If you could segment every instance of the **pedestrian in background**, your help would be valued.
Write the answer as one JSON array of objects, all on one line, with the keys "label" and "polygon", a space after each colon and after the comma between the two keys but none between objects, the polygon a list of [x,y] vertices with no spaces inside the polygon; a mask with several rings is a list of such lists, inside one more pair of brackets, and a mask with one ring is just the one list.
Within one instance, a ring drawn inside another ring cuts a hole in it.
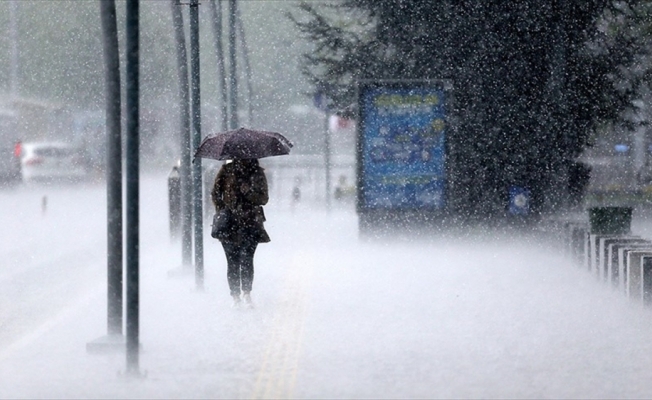
[{"label": "pedestrian in background", "polygon": [[265,215],[262,206],[268,202],[268,186],[264,170],[259,164],[257,159],[236,159],[231,162],[225,163],[217,173],[211,194],[211,198],[217,213],[226,207],[231,213],[232,217],[225,237],[220,240],[224,249],[227,262],[227,277],[234,307],[239,306],[243,300],[248,307],[253,307],[251,293],[254,275],[254,269],[253,260],[255,251],[259,243],[269,243],[270,239],[264,228]]}]

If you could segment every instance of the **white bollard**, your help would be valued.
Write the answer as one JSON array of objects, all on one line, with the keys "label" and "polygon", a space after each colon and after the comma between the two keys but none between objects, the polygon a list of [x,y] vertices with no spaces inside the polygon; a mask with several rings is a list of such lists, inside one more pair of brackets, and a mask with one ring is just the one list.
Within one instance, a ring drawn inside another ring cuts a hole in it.
[{"label": "white bollard", "polygon": [[631,244],[623,246],[618,248],[618,271],[619,279],[618,284],[619,290],[623,293],[627,294],[627,286],[629,273],[627,260],[629,252],[633,251],[642,250],[646,250],[652,248],[649,244],[643,243],[641,244]]},{"label": "white bollard", "polygon": [[652,257],[648,256],[642,256],[641,262],[642,270],[642,274],[643,278],[642,281],[643,303],[647,306],[652,304]]},{"label": "white bollard", "polygon": [[642,257],[652,257],[652,248],[644,250],[632,250],[628,252],[626,265],[627,269],[627,273],[626,292],[628,297],[633,300],[639,302],[643,301],[643,272]]},{"label": "white bollard", "polygon": [[652,247],[652,242],[648,241],[648,240],[636,237],[632,237],[628,238],[623,238],[620,240],[608,244],[607,259],[607,280],[611,282],[614,287],[619,287],[621,278],[623,276],[621,272],[621,265],[619,259],[619,249],[624,248],[641,248]]},{"label": "white bollard", "polygon": [[591,234],[589,238],[590,245],[589,260],[589,271],[597,276],[595,277],[600,277],[601,268],[601,264],[603,257],[604,249],[603,251],[604,244],[604,240],[608,238],[618,238],[622,236],[617,235]]}]

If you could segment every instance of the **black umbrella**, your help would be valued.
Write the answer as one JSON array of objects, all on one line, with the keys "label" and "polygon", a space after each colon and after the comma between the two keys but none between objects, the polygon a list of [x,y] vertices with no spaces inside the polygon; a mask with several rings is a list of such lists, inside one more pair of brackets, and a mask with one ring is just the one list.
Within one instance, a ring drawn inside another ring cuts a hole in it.
[{"label": "black umbrella", "polygon": [[205,137],[195,152],[194,157],[208,158],[217,160],[236,159],[254,159],[280,155],[288,155],[293,144],[289,140],[279,133],[266,131],[254,130],[243,128],[209,135]]}]

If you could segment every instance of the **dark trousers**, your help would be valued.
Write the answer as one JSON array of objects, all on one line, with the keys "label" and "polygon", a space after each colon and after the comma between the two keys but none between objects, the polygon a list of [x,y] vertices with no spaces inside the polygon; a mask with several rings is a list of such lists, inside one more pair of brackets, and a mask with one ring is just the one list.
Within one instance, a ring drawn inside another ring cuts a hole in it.
[{"label": "dark trousers", "polygon": [[230,291],[232,296],[239,296],[242,289],[243,292],[251,292],[254,275],[254,267],[253,262],[254,254],[258,244],[257,242],[246,240],[239,244],[235,244],[228,242],[222,242],[227,261],[227,275]]}]

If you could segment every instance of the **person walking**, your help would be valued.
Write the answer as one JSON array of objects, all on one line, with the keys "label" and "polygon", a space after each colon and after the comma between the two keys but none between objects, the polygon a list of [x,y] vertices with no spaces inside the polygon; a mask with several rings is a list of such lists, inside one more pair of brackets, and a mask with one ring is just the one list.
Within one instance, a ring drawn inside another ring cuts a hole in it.
[{"label": "person walking", "polygon": [[248,307],[253,308],[251,293],[254,275],[254,254],[258,244],[270,242],[270,238],[264,227],[265,216],[262,206],[268,203],[268,186],[265,174],[257,159],[234,159],[233,161],[225,163],[217,173],[211,193],[211,198],[217,213],[226,208],[231,212],[232,218],[225,235],[220,240],[224,250],[227,262],[227,278],[234,307],[240,306],[243,300]]}]

